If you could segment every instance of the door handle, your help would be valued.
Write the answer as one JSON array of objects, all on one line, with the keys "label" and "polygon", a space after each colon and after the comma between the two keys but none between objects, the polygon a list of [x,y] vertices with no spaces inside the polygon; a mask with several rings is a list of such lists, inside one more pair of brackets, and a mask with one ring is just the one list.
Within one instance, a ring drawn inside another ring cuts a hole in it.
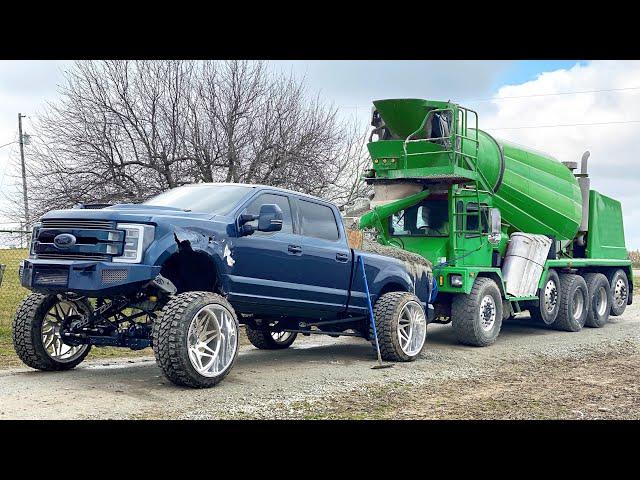
[{"label": "door handle", "polygon": [[302,253],[302,249],[300,246],[296,245],[288,245],[288,252],[292,254],[296,254],[297,255]]},{"label": "door handle", "polygon": [[336,253],[336,261],[340,262],[345,263],[349,261],[349,255],[345,253]]}]

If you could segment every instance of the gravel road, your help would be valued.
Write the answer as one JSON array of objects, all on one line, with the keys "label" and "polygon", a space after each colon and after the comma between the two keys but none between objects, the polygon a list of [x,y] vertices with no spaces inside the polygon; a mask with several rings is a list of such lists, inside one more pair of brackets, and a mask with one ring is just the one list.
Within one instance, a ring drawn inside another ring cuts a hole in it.
[{"label": "gravel road", "polygon": [[[0,370],[0,419],[173,418],[200,419],[235,418],[395,418],[392,410],[383,410],[387,404],[397,404],[398,395],[431,399],[422,408],[419,401],[409,410],[397,414],[403,418],[450,418],[451,414],[433,408],[445,402],[452,406],[459,395],[467,395],[481,387],[490,393],[482,401],[486,408],[478,416],[461,400],[455,418],[501,418],[506,416],[492,411],[487,400],[504,380],[518,374],[519,381],[508,381],[515,393],[529,370],[543,379],[555,378],[555,385],[530,384],[527,401],[539,391],[565,387],[576,388],[571,372],[581,368],[580,378],[587,378],[591,397],[606,393],[608,377],[599,383],[584,372],[608,355],[623,363],[610,367],[612,372],[624,371],[626,376],[619,379],[614,397],[634,406],[635,410],[624,409],[625,415],[637,418],[639,376],[637,366],[640,350],[640,304],[629,306],[624,316],[612,318],[603,329],[586,328],[578,333],[559,332],[534,325],[526,316],[505,322],[499,340],[492,347],[476,348],[457,345],[450,325],[429,325],[426,348],[417,361],[374,371],[375,353],[366,341],[347,337],[336,339],[323,336],[300,337],[290,349],[283,351],[262,351],[243,345],[233,370],[221,384],[210,390],[191,390],[174,386],[163,377],[152,356],[125,360],[89,361],[68,372],[49,373],[20,368]],[[511,412],[517,410],[522,401],[515,398],[506,407]],[[596,413],[610,411],[594,403],[588,403]],[[584,418],[584,410],[569,410],[577,418]],[[532,415],[523,410],[516,418]]]}]

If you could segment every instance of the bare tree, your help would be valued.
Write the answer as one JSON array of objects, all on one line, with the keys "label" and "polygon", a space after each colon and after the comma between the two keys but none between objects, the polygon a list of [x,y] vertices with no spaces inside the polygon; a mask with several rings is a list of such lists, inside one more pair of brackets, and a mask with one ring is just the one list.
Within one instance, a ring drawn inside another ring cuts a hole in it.
[{"label": "bare tree", "polygon": [[235,61],[216,62],[164,61],[82,61],[66,72],[59,101],[49,104],[39,119],[28,170],[32,219],[53,208],[64,208],[80,202],[117,203],[142,201],[164,190],[189,183],[221,181],[268,184],[317,195],[343,205],[366,195],[367,191],[359,176],[367,161],[364,134],[354,125],[340,120],[336,109],[309,95],[303,82],[271,72],[263,62]]}]

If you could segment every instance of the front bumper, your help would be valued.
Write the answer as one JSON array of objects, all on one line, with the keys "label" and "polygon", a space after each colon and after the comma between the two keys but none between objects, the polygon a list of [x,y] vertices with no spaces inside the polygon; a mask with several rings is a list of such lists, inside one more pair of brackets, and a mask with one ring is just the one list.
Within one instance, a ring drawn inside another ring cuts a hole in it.
[{"label": "front bumper", "polygon": [[20,277],[22,286],[36,292],[47,293],[73,292],[81,295],[92,296],[106,296],[133,293],[146,283],[154,279],[160,272],[161,267],[138,264],[129,264],[95,261],[49,260],[27,259],[20,264]]}]

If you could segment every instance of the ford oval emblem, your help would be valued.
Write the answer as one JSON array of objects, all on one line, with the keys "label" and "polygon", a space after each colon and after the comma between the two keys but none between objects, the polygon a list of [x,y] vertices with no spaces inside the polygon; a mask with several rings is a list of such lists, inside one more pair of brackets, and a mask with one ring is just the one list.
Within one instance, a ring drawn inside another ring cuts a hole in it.
[{"label": "ford oval emblem", "polygon": [[63,233],[56,236],[53,241],[55,246],[59,249],[67,249],[73,247],[76,243],[76,238],[73,234]]}]

